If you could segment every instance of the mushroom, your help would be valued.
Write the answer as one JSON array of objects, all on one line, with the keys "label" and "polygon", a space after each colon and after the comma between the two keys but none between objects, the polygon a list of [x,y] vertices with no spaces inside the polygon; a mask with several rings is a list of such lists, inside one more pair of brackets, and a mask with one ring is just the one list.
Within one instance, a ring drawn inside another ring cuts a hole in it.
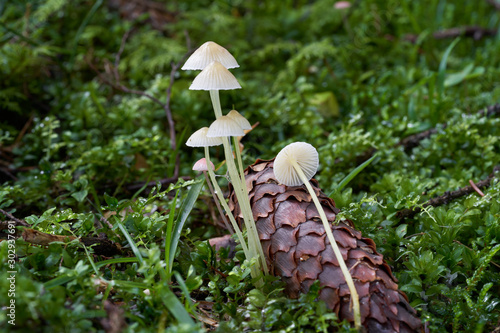
[{"label": "mushroom", "polygon": [[223,47],[212,41],[208,41],[199,47],[187,60],[181,70],[202,70],[213,61],[218,61],[225,67],[229,69],[239,67],[239,65],[235,59],[230,52]]},{"label": "mushroom", "polygon": [[[239,157],[240,169],[240,174],[238,174],[228,137],[229,136],[243,136],[244,132],[240,125],[229,117],[228,117],[219,122],[214,122],[211,126],[209,135],[212,137],[219,137],[222,139],[228,172],[236,194],[247,230],[248,244],[248,248],[245,252],[247,258],[250,259],[255,257],[259,258],[257,264],[252,267],[252,277],[258,277],[259,270],[263,270],[264,274],[268,274],[268,269],[262,246],[261,246],[246,189],[246,185],[241,162],[241,157]],[[230,58],[224,55],[224,60],[220,59],[215,59],[217,54],[226,54],[218,47],[209,43],[191,56],[183,67],[183,69],[196,68],[200,68],[210,61],[211,61],[193,81],[189,89],[192,90],[209,90],[216,119],[223,118],[219,96],[219,90],[239,89],[241,87],[237,80],[226,67],[238,67],[235,59],[233,64],[228,65],[227,60]],[[264,283],[260,278],[256,285],[260,286]],[[206,156],[208,156],[208,148],[205,147]],[[243,247],[245,243],[240,239]],[[204,60],[199,60],[203,57],[207,58]],[[209,174],[214,172],[209,170]],[[196,61],[196,57],[201,57],[197,60]],[[190,140],[187,141],[192,144]]]},{"label": "mushroom", "polygon": [[[207,134],[208,137],[221,137],[223,144],[228,172],[242,213],[245,226],[247,230],[247,236],[249,240],[249,251],[254,254],[250,258],[257,256],[266,275],[268,272],[268,268],[262,247],[260,241],[250,205],[241,159],[241,156],[238,157],[239,171],[238,171],[231,148],[230,142],[228,137],[232,136],[235,137],[244,135],[244,132],[238,123],[228,116],[221,116],[211,124]],[[240,151],[236,148],[236,153],[237,157]]]},{"label": "mushroom", "polygon": [[319,164],[318,154],[315,148],[310,144],[303,142],[295,142],[284,147],[278,154],[275,159],[273,168],[276,179],[281,183],[288,186],[294,186],[305,185],[320,215],[326,233],[350,291],[353,309],[355,326],[359,329],[361,326],[359,297],[352,278],[347,267],[333,235],[332,231],[325,213],[309,181],[316,172]]},{"label": "mushroom", "polygon": [[210,128],[206,127],[202,127],[194,133],[189,137],[186,143],[187,146],[192,147],[204,147],[217,146],[223,144],[222,139],[219,137],[208,137],[207,134]]},{"label": "mushroom", "polygon": [[[207,180],[215,202],[219,202],[225,210],[233,228],[237,235],[238,239],[242,246],[244,253],[249,258],[253,257],[251,252],[249,250],[242,233],[223,195],[223,192],[218,184],[215,176],[213,164],[210,160],[209,149],[210,146],[216,146],[222,144],[222,138],[218,137],[207,137],[208,127],[203,127],[191,135],[186,144],[191,147],[204,147],[205,156],[204,161],[206,167],[208,162],[212,167],[199,171],[208,171],[211,183]],[[195,166],[201,168],[203,167],[203,163],[200,159],[193,167],[195,171]],[[223,219],[230,233],[231,229],[224,218]],[[220,211],[222,216],[224,216],[221,209]]]},{"label": "mushroom", "polygon": [[[192,170],[195,171],[199,171],[204,172],[208,171],[208,164],[206,158],[202,158],[196,162],[193,166]],[[214,164],[210,161],[208,161],[212,170],[215,170]]]},{"label": "mushroom", "polygon": [[214,191],[213,187],[207,174],[207,171],[209,171],[209,164],[211,171],[215,170],[214,164],[208,160],[208,164],[206,157],[197,161],[193,166],[192,170],[197,171],[201,171],[204,175],[204,176],[217,208],[227,229],[231,235],[235,233],[234,232],[229,224],[226,217],[223,212],[219,201]]},{"label": "mushroom", "polygon": [[208,138],[218,138],[222,140],[221,137],[234,136],[243,136],[244,132],[241,126],[234,120],[228,116],[221,116],[212,123],[209,128],[207,134],[206,134]]},{"label": "mushroom", "polygon": [[242,129],[245,130],[250,130],[253,128],[252,127],[248,120],[237,111],[235,110],[231,110],[226,116],[232,119],[239,124]]},{"label": "mushroom", "polygon": [[207,66],[196,76],[189,88],[191,90],[209,90],[216,118],[219,118],[222,114],[219,96],[219,90],[227,90],[240,89],[241,87],[237,80],[231,72],[218,61],[214,61]]},{"label": "mushroom", "polygon": [[[247,130],[252,129],[252,127],[247,119],[241,115],[237,110],[231,110],[227,115],[227,117],[235,121],[240,126],[242,130]],[[246,186],[242,162],[241,153],[237,136],[243,136],[246,134],[244,133],[241,135],[237,135],[233,136],[233,140],[234,150],[237,158],[238,166],[239,173],[243,183],[245,183],[245,188]],[[219,118],[220,119],[223,117]]]}]

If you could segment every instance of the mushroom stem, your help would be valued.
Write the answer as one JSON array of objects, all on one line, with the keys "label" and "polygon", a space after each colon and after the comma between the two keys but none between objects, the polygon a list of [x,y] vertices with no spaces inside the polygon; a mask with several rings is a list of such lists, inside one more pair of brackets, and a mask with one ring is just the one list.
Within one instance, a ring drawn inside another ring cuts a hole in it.
[{"label": "mushroom stem", "polygon": [[210,90],[210,95],[214,111],[217,120],[220,116],[222,116],[221,106],[220,104],[219,91],[217,90]]},{"label": "mushroom stem", "polygon": [[[222,193],[223,193],[218,184],[216,180],[214,171],[208,168],[208,172],[213,185],[215,189],[215,192],[221,204],[226,212],[237,235],[238,239],[242,246],[244,252],[247,257],[250,253],[241,231],[237,223],[228,206]],[[209,149],[205,146],[205,157],[207,161],[210,161]]]},{"label": "mushroom stem", "polygon": [[295,159],[291,159],[290,161],[292,165],[297,172],[299,176],[306,186],[318,211],[328,238],[343,274],[350,291],[354,317],[355,327],[359,330],[361,326],[359,297],[351,275],[346,265],[333,234],[325,213],[308,179]]},{"label": "mushroom stem", "polygon": [[220,215],[227,229],[230,233],[232,236],[234,233],[233,229],[230,225],[226,217],[223,212],[219,201],[220,201],[218,197],[215,193],[213,187],[209,178],[208,179],[207,171],[203,171],[207,184],[213,198]]},{"label": "mushroom stem", "polygon": [[234,136],[233,137],[233,142],[235,153],[237,159],[238,165],[238,170],[240,174],[242,185],[243,183],[244,187],[243,189],[247,190],[242,161],[241,152],[240,153],[238,138]]},{"label": "mushroom stem", "polygon": [[258,267],[262,266],[265,275],[269,274],[269,272],[264,254],[256,228],[248,196],[248,191],[246,191],[246,184],[238,173],[234,160],[233,154],[231,150],[231,146],[228,137],[222,137],[228,171],[230,178],[235,189],[235,193],[242,213],[245,226],[247,229],[247,236],[249,240],[248,246],[250,250],[254,252],[254,256],[258,256]]}]

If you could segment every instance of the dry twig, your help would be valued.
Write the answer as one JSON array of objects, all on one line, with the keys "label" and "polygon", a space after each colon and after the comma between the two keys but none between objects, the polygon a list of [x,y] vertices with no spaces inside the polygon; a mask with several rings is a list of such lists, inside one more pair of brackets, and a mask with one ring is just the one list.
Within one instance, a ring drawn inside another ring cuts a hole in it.
[{"label": "dry twig", "polygon": [[0,213],[1,213],[7,217],[8,218],[15,222],[16,222],[16,226],[25,226],[30,227],[31,225],[24,221],[17,218],[11,214],[2,209],[0,209]]},{"label": "dry twig", "polygon": [[[53,242],[64,242],[73,241],[77,238],[73,236],[59,235],[54,235],[45,233],[29,228],[25,228],[22,233],[23,240],[29,243],[37,245],[46,246]],[[86,237],[82,237],[77,239],[84,245],[87,246],[93,246],[94,254],[110,257],[116,254],[122,254],[121,246],[109,240],[104,238]]]},{"label": "dry twig", "polygon": [[[479,40],[485,37],[490,36],[494,36],[498,33],[496,29],[490,29],[477,26],[466,26],[464,27],[458,27],[436,31],[431,35],[436,39],[456,38],[460,36],[471,37],[475,40]],[[419,35],[413,34],[407,34],[402,38],[412,43],[416,43]]]},{"label": "dry twig", "polygon": [[[457,190],[445,192],[443,195],[433,198],[424,203],[423,206],[425,208],[430,206],[435,207],[447,204],[451,201],[460,197],[467,195],[476,191],[472,186],[467,186]],[[413,207],[411,208],[407,208],[397,212],[396,217],[402,220],[406,218],[411,218],[423,210],[419,207]],[[496,173],[500,171],[500,165],[498,165],[493,168],[493,172],[485,179],[481,181],[476,184],[478,189],[483,188],[489,187],[492,179],[497,177]]]}]

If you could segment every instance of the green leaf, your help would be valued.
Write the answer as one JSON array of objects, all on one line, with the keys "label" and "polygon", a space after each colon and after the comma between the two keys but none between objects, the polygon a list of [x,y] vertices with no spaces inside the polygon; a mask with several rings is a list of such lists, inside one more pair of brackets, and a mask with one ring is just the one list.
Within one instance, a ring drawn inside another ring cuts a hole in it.
[{"label": "green leaf", "polygon": [[[69,273],[60,276],[44,283],[44,287],[48,289],[67,283],[75,279],[80,276],[90,273],[93,270],[90,268],[80,269],[77,263],[76,274],[70,274],[74,272],[73,271]],[[119,258],[106,260],[96,263],[95,265],[98,269],[107,265],[113,264],[124,263],[131,263],[139,261],[134,257],[127,257],[125,258]]]},{"label": "green leaf", "polygon": [[88,191],[85,189],[84,189],[77,192],[71,194],[72,197],[76,199],[80,203],[84,201],[88,194]]},{"label": "green leaf", "polygon": [[398,226],[396,230],[396,235],[399,237],[397,238],[402,238],[406,235],[407,231],[408,224],[403,224],[399,226]]}]

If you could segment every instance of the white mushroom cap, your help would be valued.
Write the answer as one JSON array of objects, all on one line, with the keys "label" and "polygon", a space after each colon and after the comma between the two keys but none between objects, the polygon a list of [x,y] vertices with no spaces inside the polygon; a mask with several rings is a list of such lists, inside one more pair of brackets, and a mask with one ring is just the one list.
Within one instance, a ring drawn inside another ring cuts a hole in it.
[{"label": "white mushroom cap", "polygon": [[235,59],[230,52],[223,47],[212,41],[208,41],[199,47],[187,60],[181,70],[202,70],[212,62],[217,61],[221,63],[225,67],[229,69],[239,67],[239,65]]},{"label": "white mushroom cap", "polygon": [[[202,158],[196,162],[193,166],[192,170],[197,171],[208,171],[208,167],[206,158]],[[210,168],[213,170],[215,170],[214,164],[210,161]]]},{"label": "white mushroom cap", "polygon": [[187,146],[194,147],[202,147],[217,146],[222,144],[223,143],[221,138],[215,137],[209,137],[208,138],[207,133],[209,129],[208,127],[203,127],[197,131],[192,134],[189,138],[186,143]]},{"label": "white mushroom cap", "polygon": [[304,173],[307,179],[310,180],[317,171],[319,164],[319,159],[317,151],[312,145],[304,142],[295,142],[284,147],[278,154],[274,162],[274,173],[277,180],[282,184],[289,186],[298,186],[304,183],[295,169],[290,161],[296,161]]},{"label": "white mushroom cap", "polygon": [[240,125],[234,120],[227,116],[221,116],[210,125],[207,135],[210,138],[224,137],[231,136],[244,136],[244,132]]},{"label": "white mushroom cap", "polygon": [[237,111],[236,110],[232,110],[226,115],[238,123],[243,130],[248,130],[252,129],[252,127],[248,120]]},{"label": "white mushroom cap", "polygon": [[189,88],[191,90],[225,90],[240,89],[241,87],[237,80],[231,72],[218,61],[214,61],[204,68],[202,72],[197,75]]}]

